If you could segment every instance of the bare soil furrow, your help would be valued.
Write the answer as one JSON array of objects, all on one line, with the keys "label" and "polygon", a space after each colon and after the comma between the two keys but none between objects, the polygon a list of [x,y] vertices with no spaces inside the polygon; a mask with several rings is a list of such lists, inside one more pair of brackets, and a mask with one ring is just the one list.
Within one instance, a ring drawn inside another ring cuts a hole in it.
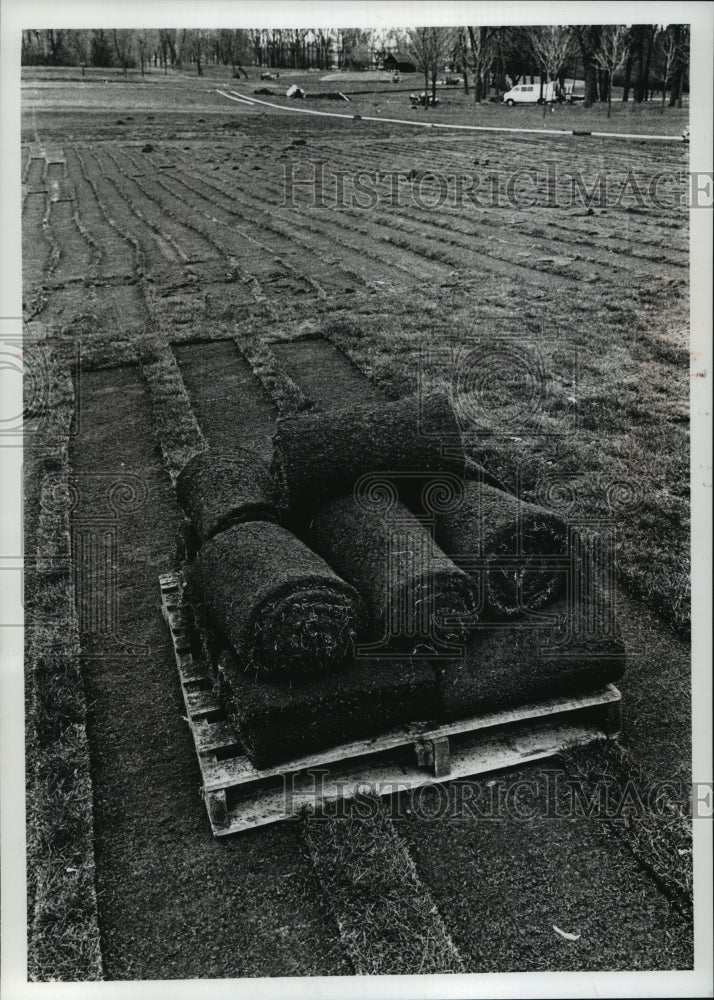
[{"label": "bare soil furrow", "polygon": [[44,228],[43,223],[48,204],[47,195],[39,193],[30,193],[26,196],[22,223],[23,227],[23,286],[24,294],[29,297],[37,287],[43,283],[48,265],[51,250],[51,246]]},{"label": "bare soil furrow", "polygon": [[[191,174],[192,183],[186,180],[187,174],[183,172],[176,175],[176,180],[196,196],[223,213],[228,226],[235,227],[237,222],[240,232],[253,244],[261,245],[266,251],[279,255],[291,268],[302,274],[321,295],[344,293],[345,289],[355,284],[368,287],[368,283],[358,271],[347,266],[336,267],[334,259],[326,252],[323,240],[313,238],[298,226],[286,226],[276,221],[274,214],[256,208],[255,199],[251,201],[241,198],[235,193],[229,194],[203,177]],[[217,197],[229,202],[229,207],[218,204]],[[200,186],[208,187],[212,194],[203,194]]]},{"label": "bare soil furrow", "polygon": [[[516,267],[520,276],[523,268],[533,275],[533,280],[540,282],[544,273],[572,281],[601,282],[631,285],[634,277],[644,284],[649,284],[651,276],[671,278],[671,264],[658,258],[628,252],[628,248],[608,246],[602,248],[587,238],[573,239],[565,228],[558,238],[550,238],[544,226],[518,226],[516,243],[521,249],[514,249],[513,229],[506,224],[499,226],[488,224],[470,231],[447,216],[439,217],[432,213],[401,210],[387,215],[390,225],[405,232],[421,233],[428,232],[430,238],[448,246],[458,247],[458,254],[475,252],[500,261],[509,267]],[[640,265],[637,271],[633,269],[633,260]]]},{"label": "bare soil furrow", "polygon": [[97,272],[97,278],[105,280],[123,275],[132,276],[136,274],[136,246],[126,236],[122,236],[115,225],[111,225],[93,187],[83,176],[79,160],[75,151],[68,148],[67,153],[68,174],[74,186],[77,211],[80,219],[101,251],[101,258]]},{"label": "bare soil furrow", "polygon": [[[276,283],[281,291],[301,295],[311,291],[324,296],[324,289],[315,279],[298,273],[287,258],[294,249],[289,243],[272,250],[265,245],[265,231],[260,231],[260,238],[246,231],[246,226],[236,226],[234,212],[227,213],[216,206],[215,201],[208,197],[204,197],[195,189],[191,189],[178,174],[172,174],[171,182],[167,182],[162,176],[154,174],[151,181],[164,192],[156,198],[166,210],[176,215],[212,242],[217,252],[231,259],[235,258],[240,261],[239,270],[244,277],[251,277],[260,282]],[[185,199],[176,199],[176,182],[190,189],[197,212],[187,211]],[[132,155],[123,150],[123,154],[136,168],[138,164]],[[205,218],[210,225],[198,224],[196,214]],[[256,255],[256,250],[266,251],[271,256],[269,261],[260,254]],[[220,238],[216,239],[216,226],[220,227]]]},{"label": "bare soil furrow", "polygon": [[143,266],[148,274],[161,274],[169,267],[178,263],[180,259],[163,237],[130,202],[114,178],[105,172],[101,162],[92,149],[82,158],[86,168],[86,175],[100,204],[104,204],[107,220],[115,224],[118,232],[132,238],[141,252]]},{"label": "bare soil furrow", "polygon": [[345,355],[326,339],[307,338],[290,342],[276,342],[271,345],[273,353],[290,376],[318,408],[326,410],[364,403],[375,403],[384,402],[386,398]]},{"label": "bare soil furrow", "polygon": [[395,253],[393,247],[386,251],[380,247],[381,235],[368,221],[359,226],[343,216],[335,217],[335,213],[316,210],[308,216],[280,206],[278,197],[266,196],[257,185],[245,199],[264,204],[266,213],[277,219],[281,219],[289,229],[308,229],[325,241],[324,245],[334,247],[334,257],[341,256],[344,250],[354,253],[359,260],[372,262],[377,268],[377,275],[370,280],[384,286],[405,287],[404,275],[408,276],[407,285],[414,286],[426,280],[442,282],[450,270],[434,260],[429,260],[409,246],[399,247]]},{"label": "bare soil furrow", "polygon": [[46,163],[44,157],[31,157],[28,166],[25,182],[30,190],[46,189],[45,170]]},{"label": "bare soil furrow", "polygon": [[[522,220],[537,217],[539,223],[534,226],[533,236],[543,236],[538,231],[557,224],[550,221],[551,211],[543,211],[543,204],[536,209],[529,208],[531,192],[526,190],[527,200],[510,206],[507,200],[502,198],[502,205],[495,216],[484,208],[478,208],[470,203],[464,189],[458,189],[455,180],[457,173],[451,164],[445,164],[443,173],[425,186],[420,178],[418,190],[414,191],[417,181],[409,182],[407,173],[402,167],[399,180],[382,180],[373,187],[379,198],[376,206],[381,211],[392,213],[400,205],[405,213],[445,218],[466,224],[471,220],[480,227],[484,226],[497,230],[505,225],[526,224]],[[679,241],[682,255],[686,253],[686,225],[680,214],[665,220],[661,211],[654,207],[649,214],[657,220],[657,226],[652,227],[651,220],[639,222],[639,216],[626,209],[598,209],[595,220],[586,216],[582,223],[557,227],[565,234],[581,227],[589,234],[606,235],[616,242],[607,251],[626,253],[630,257],[654,263],[656,267],[662,265],[662,243],[671,246],[673,224],[682,235]],[[351,162],[348,155],[335,152],[329,159],[325,173],[329,185],[325,197],[328,204],[337,199],[337,189],[330,179],[332,171],[343,172],[349,178]],[[382,168],[367,157],[361,159],[361,168],[375,176]],[[558,205],[568,203],[562,191],[552,196]],[[427,178],[430,171],[439,170],[439,165],[430,164],[424,173]],[[352,192],[349,182],[345,183],[345,197],[348,201]],[[306,196],[298,189],[296,201],[300,202]],[[645,246],[639,253],[634,247],[640,243]],[[687,261],[683,256],[678,260],[684,267]],[[623,227],[628,236],[621,239]],[[305,200],[304,208],[309,208],[309,201]],[[435,208],[424,207],[434,203]],[[660,192],[660,199],[666,196]],[[643,179],[642,186],[647,187]]]},{"label": "bare soil furrow", "polygon": [[73,202],[52,202],[50,206],[49,222],[53,237],[59,249],[59,260],[53,276],[57,282],[70,281],[90,275],[95,259],[91,248],[77,224]]},{"label": "bare soil furrow", "polygon": [[108,147],[103,151],[105,155],[104,164],[105,170],[118,186],[133,209],[140,212],[148,224],[171,248],[176,257],[184,263],[192,258],[203,258],[213,255],[214,249],[207,241],[197,238],[197,234],[187,227],[176,223],[174,219],[161,210],[152,196],[148,194],[144,186],[139,179],[129,176],[122,171],[121,166],[117,161],[113,150]]}]

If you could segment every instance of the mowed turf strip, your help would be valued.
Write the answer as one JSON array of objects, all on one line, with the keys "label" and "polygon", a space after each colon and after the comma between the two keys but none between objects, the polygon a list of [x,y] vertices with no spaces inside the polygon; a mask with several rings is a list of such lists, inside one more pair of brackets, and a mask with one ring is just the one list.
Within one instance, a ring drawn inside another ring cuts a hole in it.
[{"label": "mowed turf strip", "polygon": [[217,452],[233,450],[248,439],[253,440],[255,447],[270,451],[269,436],[273,431],[278,411],[232,340],[193,342],[173,345],[173,350],[200,428],[209,446]]},{"label": "mowed turf strip", "polygon": [[160,612],[158,574],[172,567],[179,511],[155,445],[146,395],[138,367],[81,374],[81,418],[74,443],[73,464],[80,491],[80,504],[74,516],[77,527],[107,517],[106,490],[130,474],[138,496],[136,510],[116,502],[118,635],[126,644],[146,646],[146,655],[121,655],[122,644],[111,638],[84,641],[84,669],[90,710],[88,724],[95,802],[97,890],[105,974],[108,979],[147,979],[351,973],[331,917],[302,857],[297,824],[283,823],[223,842],[213,840],[199,789],[200,779],[192,740],[183,717],[184,711],[168,630]]}]

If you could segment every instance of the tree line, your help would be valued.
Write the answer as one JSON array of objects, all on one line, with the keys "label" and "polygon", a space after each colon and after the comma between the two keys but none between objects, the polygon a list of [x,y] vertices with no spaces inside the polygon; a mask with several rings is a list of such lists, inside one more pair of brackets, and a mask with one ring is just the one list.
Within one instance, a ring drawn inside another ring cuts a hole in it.
[{"label": "tree line", "polygon": [[435,91],[437,80],[447,69],[461,74],[464,88],[477,103],[520,82],[523,78],[536,76],[544,82],[573,78],[584,79],[586,106],[612,99],[612,85],[622,87],[622,101],[645,102],[660,94],[663,105],[669,92],[669,106],[680,106],[688,84],[689,52],[689,25],[637,25],[420,27],[401,31],[373,31],[362,29],[96,29],[90,30],[60,29],[26,30],[22,32],[22,65],[80,66],[83,74],[88,66],[139,69],[141,73],[189,68],[201,76],[207,64],[230,66],[235,76],[245,75],[245,65],[271,68],[364,70],[381,66],[390,51],[413,64],[424,77],[425,89]]}]

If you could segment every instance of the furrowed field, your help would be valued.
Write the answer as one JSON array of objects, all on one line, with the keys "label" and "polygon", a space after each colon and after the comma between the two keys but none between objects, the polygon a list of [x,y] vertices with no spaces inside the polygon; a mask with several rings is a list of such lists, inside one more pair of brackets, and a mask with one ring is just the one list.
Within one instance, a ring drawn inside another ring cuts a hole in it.
[{"label": "furrowed field", "polygon": [[[374,866],[395,866],[413,857],[414,883],[403,890],[421,915],[436,904],[444,920],[432,931],[447,944],[434,959],[425,929],[422,966],[373,958],[349,928],[355,897],[374,917],[374,940],[395,918],[377,885],[348,891],[326,877],[345,847],[321,834],[300,839],[295,823],[262,829],[220,845],[211,842],[160,608],[157,575],[175,564],[180,520],[170,478],[201,441],[243,422],[257,432],[294,408],[338,406],[378,391],[395,398],[425,385],[454,387],[468,403],[463,411],[472,454],[525,498],[549,503],[572,520],[615,522],[622,630],[628,634],[630,670],[621,687],[626,711],[622,747],[641,781],[689,777],[689,300],[686,111],[473,108],[461,94],[447,94],[440,112],[409,111],[408,93],[356,95],[351,103],[318,101],[320,111],[526,128],[563,128],[672,135],[672,142],[510,133],[451,132],[319,117],[227,101],[215,88],[233,89],[233,81],[173,77],[82,82],[76,71],[23,78],[22,188],[26,368],[26,549],[36,561],[28,574],[28,743],[31,967],[37,977],[184,978],[193,976],[348,974],[354,971],[681,968],[692,962],[689,918],[676,903],[678,886],[687,894],[689,844],[669,827],[659,866],[641,862],[646,852],[600,829],[600,824],[432,822],[406,817]],[[102,612],[82,605],[80,559],[62,573],[63,537],[102,515],[107,475],[128,475],[131,493],[112,508],[117,532],[116,631],[99,639],[86,624]],[[569,945],[551,927],[579,928],[582,938]],[[588,194],[606,173],[606,198]]]}]

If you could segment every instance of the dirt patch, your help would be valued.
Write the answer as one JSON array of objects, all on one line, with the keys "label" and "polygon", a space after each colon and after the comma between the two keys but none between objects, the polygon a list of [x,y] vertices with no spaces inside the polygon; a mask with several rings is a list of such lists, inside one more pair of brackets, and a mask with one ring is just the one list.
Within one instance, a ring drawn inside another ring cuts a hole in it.
[{"label": "dirt patch", "polygon": [[210,447],[216,451],[231,451],[244,440],[254,439],[262,442],[267,452],[269,444],[268,436],[272,434],[277,417],[277,411],[264,389],[233,342],[225,340],[194,342],[174,345],[173,350],[201,430]]},{"label": "dirt patch", "polygon": [[309,398],[321,409],[334,409],[364,403],[386,402],[386,397],[352,363],[344,354],[328,341],[321,339],[305,339],[292,342],[271,344],[273,352],[292,378],[298,383]]},{"label": "dirt patch", "polygon": [[97,316],[101,329],[130,330],[138,330],[146,327],[148,316],[144,295],[141,286],[137,284],[107,284],[94,286],[95,304],[93,310]]},{"label": "dirt patch", "polygon": [[32,157],[29,166],[25,182],[30,190],[45,189],[45,162],[44,158],[36,157]]},{"label": "dirt patch", "polygon": [[93,313],[93,304],[85,285],[81,283],[72,283],[64,287],[51,288],[47,290],[45,303],[39,315],[42,322],[48,326],[55,326],[65,328],[71,326],[78,318]]},{"label": "dirt patch", "polygon": [[183,706],[167,628],[161,616],[157,575],[172,565],[178,510],[154,443],[149,410],[138,369],[116,369],[108,373],[84,372],[81,389],[82,417],[73,448],[74,473],[79,477],[80,501],[74,516],[75,530],[106,522],[112,485],[115,506],[117,635],[135,647],[131,656],[113,636],[83,638],[85,680],[90,708],[89,733],[95,800],[97,887],[105,971],[108,979],[149,979],[350,973],[337,934],[300,853],[298,825],[286,823],[224,842],[214,842],[198,791],[199,777],[192,740],[182,718]]},{"label": "dirt patch", "polygon": [[40,285],[45,274],[50,254],[50,245],[46,237],[42,224],[47,205],[45,193],[28,193],[24,201],[22,222],[23,226],[23,286],[27,294],[33,286]]}]

